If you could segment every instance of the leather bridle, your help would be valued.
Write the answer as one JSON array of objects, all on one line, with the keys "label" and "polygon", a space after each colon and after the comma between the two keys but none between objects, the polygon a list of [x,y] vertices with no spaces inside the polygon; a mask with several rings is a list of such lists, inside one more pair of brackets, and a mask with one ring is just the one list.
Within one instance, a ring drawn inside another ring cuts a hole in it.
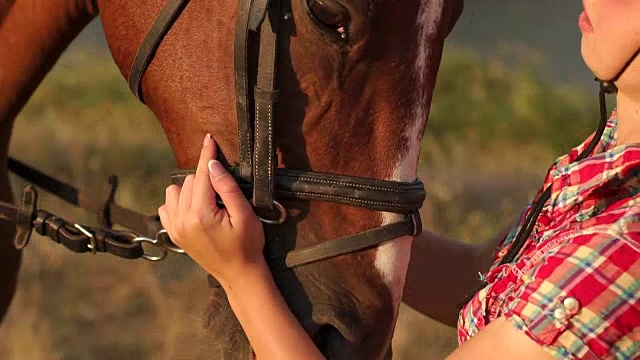
[{"label": "leather bridle", "polygon": [[[278,200],[282,199],[330,202],[405,215],[403,220],[344,237],[293,250],[285,254],[278,254],[269,261],[272,268],[288,269],[368,249],[390,240],[404,236],[415,236],[422,231],[419,211],[425,198],[424,184],[419,180],[410,183],[288,169],[277,166],[274,126],[277,119],[277,108],[279,97],[277,86],[277,63],[278,25],[281,19],[287,21],[292,19],[291,11],[278,0],[240,0],[234,44],[234,57],[236,88],[236,106],[238,121],[239,165],[229,169],[241,186],[243,191],[258,210],[276,210],[280,213],[277,219],[260,219],[267,224],[282,224],[287,218],[287,211]],[[102,227],[81,226],[67,221],[48,212],[36,209],[37,193],[32,186],[25,189],[21,206],[0,202],[0,218],[18,223],[18,231],[14,243],[20,249],[27,245],[32,230],[49,237],[76,252],[108,252],[123,257],[162,260],[168,252],[183,253],[171,241],[161,226],[157,215],[145,215],[116,205],[113,201],[118,179],[112,175],[105,202],[91,201],[77,189],[10,157],[8,165],[10,170],[68,202],[97,214]],[[153,24],[136,55],[129,76],[129,85],[135,95],[143,102],[142,79],[164,37],[187,4],[189,0],[169,0]],[[255,79],[250,77],[248,53],[248,39],[251,32],[259,34],[260,40],[258,63]],[[173,171],[171,178],[174,183],[180,185],[193,169]],[[146,255],[141,243],[149,243],[160,249],[161,256]],[[114,230],[113,224],[121,225],[132,231]]]}]

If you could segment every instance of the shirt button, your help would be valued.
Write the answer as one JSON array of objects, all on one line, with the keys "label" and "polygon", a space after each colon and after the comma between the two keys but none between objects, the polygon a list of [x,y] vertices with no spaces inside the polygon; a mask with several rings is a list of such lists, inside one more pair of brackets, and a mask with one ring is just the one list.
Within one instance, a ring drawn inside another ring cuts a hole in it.
[{"label": "shirt button", "polygon": [[579,304],[578,300],[573,297],[568,297],[563,300],[563,305],[566,310],[570,313],[576,312],[579,308]]},{"label": "shirt button", "polygon": [[563,320],[566,319],[567,315],[567,314],[564,308],[557,308],[554,312],[553,314],[555,319],[559,320]]}]

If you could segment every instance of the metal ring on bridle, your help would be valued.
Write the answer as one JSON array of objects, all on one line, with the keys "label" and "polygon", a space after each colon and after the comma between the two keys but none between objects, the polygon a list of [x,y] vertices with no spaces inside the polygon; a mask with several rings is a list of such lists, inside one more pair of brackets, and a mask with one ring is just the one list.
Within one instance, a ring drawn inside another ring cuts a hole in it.
[{"label": "metal ring on bridle", "polygon": [[145,237],[144,237],[138,236],[140,237],[135,237],[132,241],[135,243],[149,243],[153,245],[155,247],[161,250],[161,255],[157,256],[153,256],[145,254],[143,248],[143,253],[142,257],[146,260],[154,262],[159,261],[165,259],[168,253],[166,249],[165,249],[159,244],[157,239],[152,239]]},{"label": "metal ring on bridle", "polygon": [[266,219],[259,216],[258,217],[261,222],[268,224],[275,225],[279,225],[285,222],[287,218],[287,214],[286,210],[283,205],[279,203],[280,202],[274,200],[273,202],[276,208],[280,213],[280,214],[279,218],[274,220],[270,219]]}]

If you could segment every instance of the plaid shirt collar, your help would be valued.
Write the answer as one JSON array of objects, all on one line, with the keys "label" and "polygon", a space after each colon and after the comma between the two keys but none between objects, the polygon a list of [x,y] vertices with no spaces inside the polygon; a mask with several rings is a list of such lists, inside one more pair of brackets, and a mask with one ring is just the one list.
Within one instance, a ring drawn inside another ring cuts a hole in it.
[{"label": "plaid shirt collar", "polygon": [[[640,189],[640,144],[616,145],[617,135],[617,118],[615,110],[608,121],[602,138],[592,156],[577,162],[573,162],[593,138],[593,134],[584,142],[569,153],[557,159],[555,163],[550,169],[545,180],[544,188],[552,186],[551,198],[545,210],[552,217],[557,217],[575,207],[591,203],[590,199],[610,189],[617,188],[622,184],[632,193],[638,193]],[[595,203],[590,205],[597,207]]]}]

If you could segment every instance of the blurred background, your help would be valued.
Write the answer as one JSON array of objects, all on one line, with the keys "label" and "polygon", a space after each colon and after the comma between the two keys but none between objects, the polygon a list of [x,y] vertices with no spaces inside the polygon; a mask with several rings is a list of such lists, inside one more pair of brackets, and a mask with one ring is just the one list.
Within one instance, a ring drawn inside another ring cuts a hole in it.
[{"label": "blurred background", "polygon": [[[539,187],[546,168],[559,156],[584,139],[597,125],[597,87],[580,56],[580,35],[576,21],[582,7],[579,1],[467,0],[465,11],[446,46],[422,150],[420,172],[429,194],[422,213],[426,229],[470,241],[481,241],[493,235],[498,228],[512,219]],[[77,255],[36,235],[26,250],[17,295],[0,332],[0,359],[206,359],[209,347],[200,319],[207,299],[206,275],[186,258],[175,256],[158,265],[108,256]],[[110,174],[119,174],[121,183],[116,202],[152,214],[162,202],[169,173],[176,165],[161,128],[149,111],[134,99],[109,56],[98,21],[92,23],[69,48],[16,121],[10,154],[81,188],[100,193]],[[454,329],[437,323],[402,306],[394,341],[394,359],[441,359],[458,345]],[[67,218],[93,223],[94,218],[43,193],[40,204]],[[26,184],[13,177],[15,194]]]}]

